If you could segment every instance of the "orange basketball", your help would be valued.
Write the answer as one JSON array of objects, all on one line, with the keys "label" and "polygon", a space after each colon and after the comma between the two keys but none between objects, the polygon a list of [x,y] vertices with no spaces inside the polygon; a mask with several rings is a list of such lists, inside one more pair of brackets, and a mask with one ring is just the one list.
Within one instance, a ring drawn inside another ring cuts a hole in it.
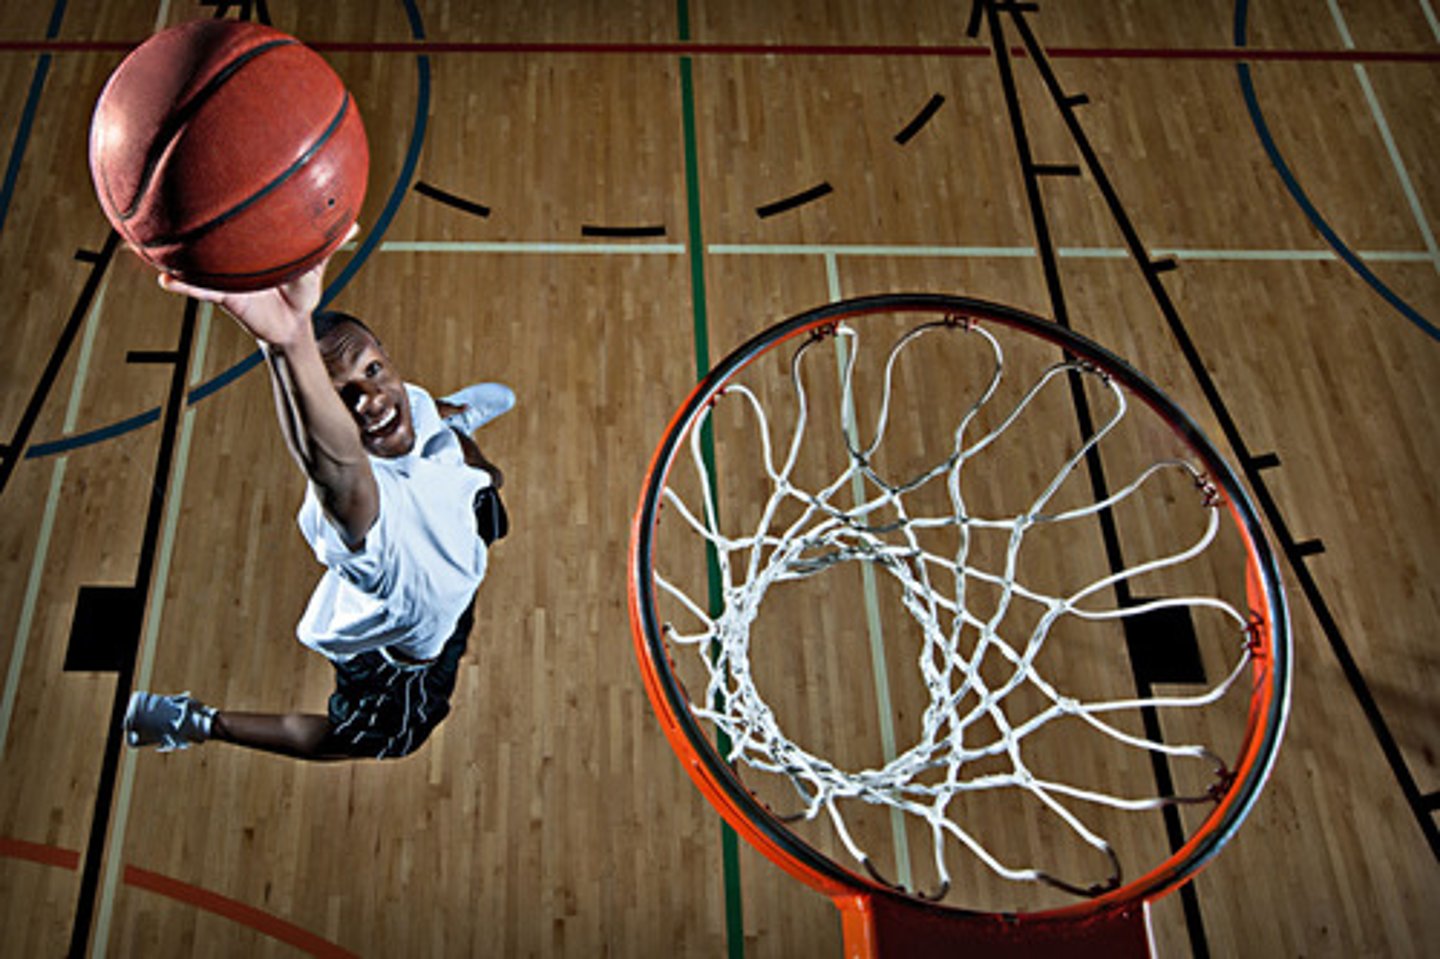
[{"label": "orange basketball", "polygon": [[131,248],[156,268],[194,285],[223,290],[255,290],[285,282],[321,261],[340,244],[360,211],[368,173],[368,146],[358,109],[342,81],[320,56],[294,38],[261,24],[203,19],[159,32],[131,52],[110,77],[97,102],[90,129],[89,161],[96,192],[107,217]]}]

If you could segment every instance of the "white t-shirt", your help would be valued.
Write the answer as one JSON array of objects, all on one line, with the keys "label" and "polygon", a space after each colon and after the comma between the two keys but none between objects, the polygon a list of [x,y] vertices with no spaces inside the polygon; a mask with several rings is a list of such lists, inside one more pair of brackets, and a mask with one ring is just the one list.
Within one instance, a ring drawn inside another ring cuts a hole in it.
[{"label": "white t-shirt", "polygon": [[466,465],[457,435],[442,421],[433,399],[425,390],[407,383],[416,443],[409,454],[396,458],[369,457],[379,492],[379,513],[360,550],[352,552],[325,514],[311,485],[297,517],[300,530],[326,569],[297,627],[299,641],[335,661],[344,661],[364,651],[386,647],[414,660],[426,660],[438,655],[485,574],[488,550],[476,530],[473,503],[476,492],[492,483],[488,473]]}]

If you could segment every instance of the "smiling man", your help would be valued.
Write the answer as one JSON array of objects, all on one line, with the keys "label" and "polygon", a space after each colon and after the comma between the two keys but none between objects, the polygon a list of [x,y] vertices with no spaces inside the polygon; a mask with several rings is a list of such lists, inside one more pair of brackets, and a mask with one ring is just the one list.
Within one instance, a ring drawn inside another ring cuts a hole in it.
[{"label": "smiling man", "polygon": [[130,745],[176,749],[211,739],[306,759],[395,758],[417,750],[447,713],[472,624],[475,593],[486,572],[490,546],[507,532],[508,521],[498,493],[504,477],[482,454],[469,434],[514,405],[513,392],[499,384],[477,384],[439,401],[401,377],[377,336],[358,318],[340,312],[317,312],[324,264],[287,285],[255,293],[220,293],[161,278],[163,288],[220,304],[256,339],[267,358],[282,434],[309,483],[296,521],[325,571],[296,629],[300,641],[332,661],[337,682],[325,713],[252,713],[207,707],[185,694],[165,696],[139,691],[132,695],[124,726]]}]

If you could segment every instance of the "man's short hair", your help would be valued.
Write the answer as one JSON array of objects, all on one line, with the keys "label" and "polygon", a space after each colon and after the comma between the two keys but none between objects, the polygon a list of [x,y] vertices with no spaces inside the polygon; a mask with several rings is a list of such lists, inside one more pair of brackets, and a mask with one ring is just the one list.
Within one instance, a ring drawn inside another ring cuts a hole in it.
[{"label": "man's short hair", "polygon": [[359,318],[343,311],[325,310],[312,313],[311,321],[314,337],[317,343],[322,340],[338,327],[344,324],[350,324],[356,326],[370,336],[377,344],[381,344],[378,336]]}]

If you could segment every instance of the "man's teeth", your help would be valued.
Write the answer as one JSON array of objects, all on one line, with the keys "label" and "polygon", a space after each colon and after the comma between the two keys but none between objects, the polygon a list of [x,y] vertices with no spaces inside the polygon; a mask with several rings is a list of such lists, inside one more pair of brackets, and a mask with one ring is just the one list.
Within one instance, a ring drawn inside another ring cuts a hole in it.
[{"label": "man's teeth", "polygon": [[392,407],[380,420],[366,428],[366,432],[370,434],[375,434],[381,431],[390,425],[398,415],[398,411]]}]

